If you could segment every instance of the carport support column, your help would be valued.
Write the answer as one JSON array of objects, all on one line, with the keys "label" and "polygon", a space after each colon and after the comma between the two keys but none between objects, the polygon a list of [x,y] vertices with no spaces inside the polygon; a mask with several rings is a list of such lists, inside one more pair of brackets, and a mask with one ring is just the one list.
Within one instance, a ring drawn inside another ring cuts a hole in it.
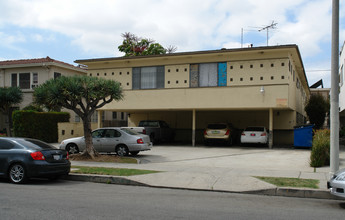
[{"label": "carport support column", "polygon": [[269,128],[268,143],[270,149],[272,149],[273,145],[273,110],[271,107],[269,110]]},{"label": "carport support column", "polygon": [[196,111],[197,110],[193,109],[192,122],[192,146],[195,147],[195,138],[196,122]]}]

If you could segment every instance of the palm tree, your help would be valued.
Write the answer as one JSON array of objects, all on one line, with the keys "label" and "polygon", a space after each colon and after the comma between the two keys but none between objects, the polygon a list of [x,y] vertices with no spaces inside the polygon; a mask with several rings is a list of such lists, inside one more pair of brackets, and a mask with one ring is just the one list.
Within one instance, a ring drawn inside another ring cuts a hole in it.
[{"label": "palm tree", "polygon": [[11,136],[11,128],[10,123],[12,115],[11,114],[11,106],[18,104],[22,101],[23,97],[23,94],[19,87],[3,87],[1,88],[0,89],[0,109],[8,118],[8,122],[6,125],[6,130],[7,136]]}]

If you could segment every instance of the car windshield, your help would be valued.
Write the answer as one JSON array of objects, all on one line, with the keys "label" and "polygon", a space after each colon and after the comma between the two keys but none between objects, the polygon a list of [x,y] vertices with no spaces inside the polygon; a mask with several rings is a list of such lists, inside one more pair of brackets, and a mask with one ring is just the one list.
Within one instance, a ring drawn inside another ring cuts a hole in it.
[{"label": "car windshield", "polygon": [[36,150],[47,149],[55,149],[54,147],[48,144],[38,140],[30,139],[18,139],[20,140],[16,140],[16,142],[28,148]]},{"label": "car windshield", "polygon": [[247,131],[264,131],[264,127],[248,127],[244,130]]},{"label": "car windshield", "polygon": [[137,135],[140,134],[132,130],[124,128],[121,128],[121,130],[128,134],[133,135]]},{"label": "car windshield", "polygon": [[225,129],[227,127],[226,124],[209,124],[208,127],[208,129]]}]

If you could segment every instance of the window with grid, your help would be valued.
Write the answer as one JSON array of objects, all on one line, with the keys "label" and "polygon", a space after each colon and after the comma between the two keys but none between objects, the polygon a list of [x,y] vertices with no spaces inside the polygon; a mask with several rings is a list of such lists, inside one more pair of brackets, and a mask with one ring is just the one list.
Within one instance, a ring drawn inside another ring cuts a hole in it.
[{"label": "window with grid", "polygon": [[133,89],[153,89],[164,88],[164,78],[165,80],[164,71],[164,66],[158,66],[154,67],[139,67],[133,68],[133,74],[132,81]]}]

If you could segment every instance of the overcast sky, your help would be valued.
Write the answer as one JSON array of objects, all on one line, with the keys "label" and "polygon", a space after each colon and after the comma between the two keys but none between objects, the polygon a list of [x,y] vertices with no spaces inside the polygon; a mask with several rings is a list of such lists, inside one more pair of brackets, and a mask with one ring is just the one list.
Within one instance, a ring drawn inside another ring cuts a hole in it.
[{"label": "overcast sky", "polygon": [[[141,37],[153,39],[165,47],[172,45],[177,47],[177,52],[211,50],[225,48],[241,48],[241,36],[243,36],[243,46],[247,47],[250,43],[256,46],[267,46],[267,32],[258,30],[275,22],[277,29],[269,29],[268,45],[298,44],[301,53],[309,84],[309,86],[322,78],[326,87],[330,87],[331,43],[331,20],[332,0],[183,0],[0,0],[0,60],[39,58],[49,56],[54,59],[73,64],[74,60],[83,59],[124,56],[116,49],[122,42],[121,34],[127,32],[133,33]],[[345,40],[345,2],[340,0],[340,48]]]}]

